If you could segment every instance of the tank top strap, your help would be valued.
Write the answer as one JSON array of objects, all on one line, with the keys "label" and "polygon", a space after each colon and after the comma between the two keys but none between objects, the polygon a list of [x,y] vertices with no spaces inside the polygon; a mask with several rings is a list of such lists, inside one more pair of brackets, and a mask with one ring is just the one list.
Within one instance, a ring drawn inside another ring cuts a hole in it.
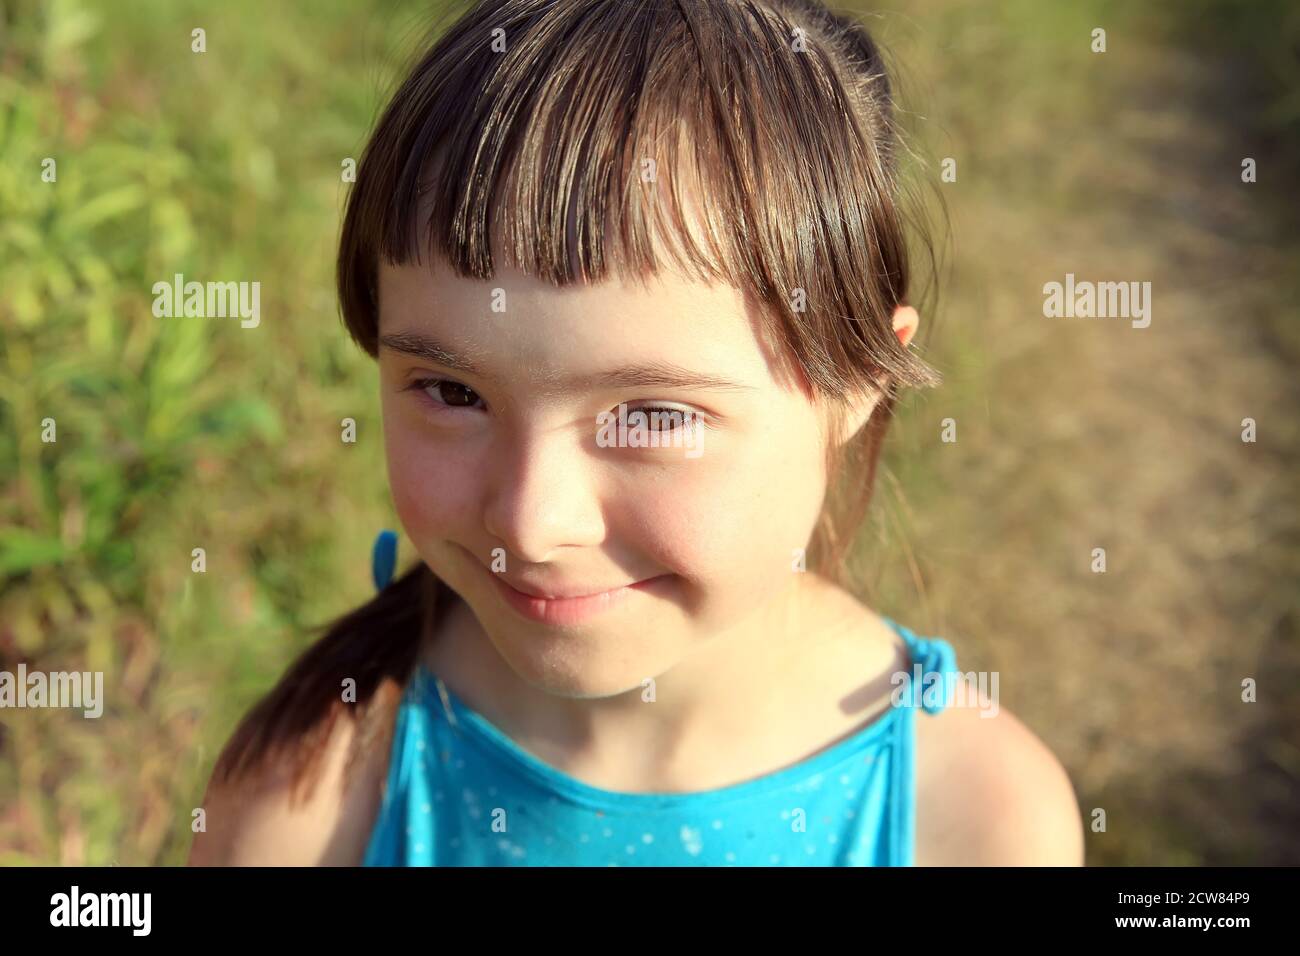
[{"label": "tank top strap", "polygon": [[372,576],[376,591],[381,591],[390,583],[395,571],[398,541],[396,532],[389,530],[381,530],[377,536],[372,547]]},{"label": "tank top strap", "polygon": [[949,641],[936,637],[921,637],[905,626],[882,614],[887,623],[897,631],[907,645],[911,659],[911,667],[907,674],[907,692],[903,693],[902,706],[912,706],[919,702],[925,712],[932,715],[940,713],[946,706],[958,675],[955,651]]}]

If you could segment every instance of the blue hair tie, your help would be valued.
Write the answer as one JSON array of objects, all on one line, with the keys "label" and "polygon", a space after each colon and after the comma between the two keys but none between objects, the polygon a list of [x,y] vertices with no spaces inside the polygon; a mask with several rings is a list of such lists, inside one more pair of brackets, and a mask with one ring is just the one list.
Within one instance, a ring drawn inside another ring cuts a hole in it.
[{"label": "blue hair tie", "polygon": [[396,563],[398,538],[396,532],[389,530],[382,530],[375,539],[372,555],[372,573],[375,586],[377,591],[382,591],[390,582],[394,574]]}]

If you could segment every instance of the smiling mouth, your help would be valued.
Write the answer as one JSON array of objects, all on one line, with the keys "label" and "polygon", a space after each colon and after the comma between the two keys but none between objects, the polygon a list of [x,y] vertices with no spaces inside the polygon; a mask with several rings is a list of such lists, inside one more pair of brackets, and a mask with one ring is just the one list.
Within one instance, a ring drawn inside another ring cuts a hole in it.
[{"label": "smiling mouth", "polygon": [[644,582],[636,581],[611,587],[595,588],[590,589],[576,588],[544,589],[513,584],[502,576],[501,580],[514,590],[525,596],[547,601],[568,600],[597,596],[614,592],[626,587],[631,587]]},{"label": "smiling mouth", "polygon": [[668,580],[672,575],[664,574],[603,590],[576,588],[568,589],[575,592],[585,590],[589,593],[564,596],[545,596],[522,590],[506,581],[500,574],[487,571],[507,603],[519,614],[533,621],[554,626],[578,625],[604,612],[621,605],[629,598],[640,592],[652,591]]}]

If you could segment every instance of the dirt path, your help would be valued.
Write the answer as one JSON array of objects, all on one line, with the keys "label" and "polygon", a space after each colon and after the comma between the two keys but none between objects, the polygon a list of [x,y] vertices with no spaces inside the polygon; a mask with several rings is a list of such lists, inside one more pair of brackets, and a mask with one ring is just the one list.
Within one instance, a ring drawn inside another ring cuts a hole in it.
[{"label": "dirt path", "polygon": [[[1104,807],[1107,832],[1088,834],[1090,864],[1295,863],[1300,860],[1300,573],[1298,387],[1296,242],[1276,215],[1278,191],[1240,182],[1240,162],[1252,147],[1214,107],[1223,82],[1205,62],[1159,41],[1124,33],[1110,62],[1068,62],[1043,82],[1060,84],[1048,97],[1024,94],[993,113],[942,116],[967,176],[946,194],[953,216],[955,269],[932,353],[950,385],[915,400],[892,450],[908,501],[908,532],[922,564],[927,594],[914,615],[930,630],[952,636],[963,667],[1001,670],[1002,701],[1047,740],[1070,769],[1085,815]],[[1045,318],[1042,286],[1069,273],[1082,280],[1151,282],[1152,324],[1140,330],[1124,319]],[[937,445],[938,422],[948,415],[959,421],[958,443]],[[893,593],[918,608],[915,588],[900,570]],[[1258,703],[1241,702],[1244,678],[1256,680]],[[1257,422],[1258,442],[1241,441],[1243,418]],[[1093,548],[1106,549],[1106,573],[1091,571]]]}]

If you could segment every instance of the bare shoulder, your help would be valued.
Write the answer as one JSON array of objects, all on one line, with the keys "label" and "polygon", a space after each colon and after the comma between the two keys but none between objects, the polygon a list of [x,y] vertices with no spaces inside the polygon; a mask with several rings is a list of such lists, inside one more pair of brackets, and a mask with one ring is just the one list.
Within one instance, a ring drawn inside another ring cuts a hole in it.
[{"label": "bare shoulder", "polygon": [[1033,732],[1007,710],[978,695],[973,684],[967,683],[965,697],[958,696],[938,715],[916,712],[916,864],[923,865],[994,866],[1074,866],[1084,864],[1084,830],[1078,804],[1069,776],[1055,755]]},{"label": "bare shoulder", "polygon": [[[1059,760],[1034,733],[1006,709],[980,695],[976,684],[963,678],[947,707],[936,715],[916,711],[916,790],[915,859],[918,865],[990,866],[1075,866],[1084,863],[1084,828],[1071,781]],[[906,644],[880,616],[843,589],[809,575],[806,585],[817,614],[800,632],[800,654],[814,673],[800,684],[818,690],[803,711],[815,737],[826,740],[829,728],[838,737],[862,728],[886,710],[897,672],[911,672]]]},{"label": "bare shoulder", "polygon": [[265,766],[229,784],[211,778],[202,802],[206,831],[195,834],[188,861],[191,866],[265,866],[360,865],[380,805],[387,758],[385,749],[361,753],[350,769],[346,765],[358,742],[358,724],[349,714],[340,714],[334,723],[320,757],[319,774],[309,789],[296,787],[284,763],[268,760]]}]

